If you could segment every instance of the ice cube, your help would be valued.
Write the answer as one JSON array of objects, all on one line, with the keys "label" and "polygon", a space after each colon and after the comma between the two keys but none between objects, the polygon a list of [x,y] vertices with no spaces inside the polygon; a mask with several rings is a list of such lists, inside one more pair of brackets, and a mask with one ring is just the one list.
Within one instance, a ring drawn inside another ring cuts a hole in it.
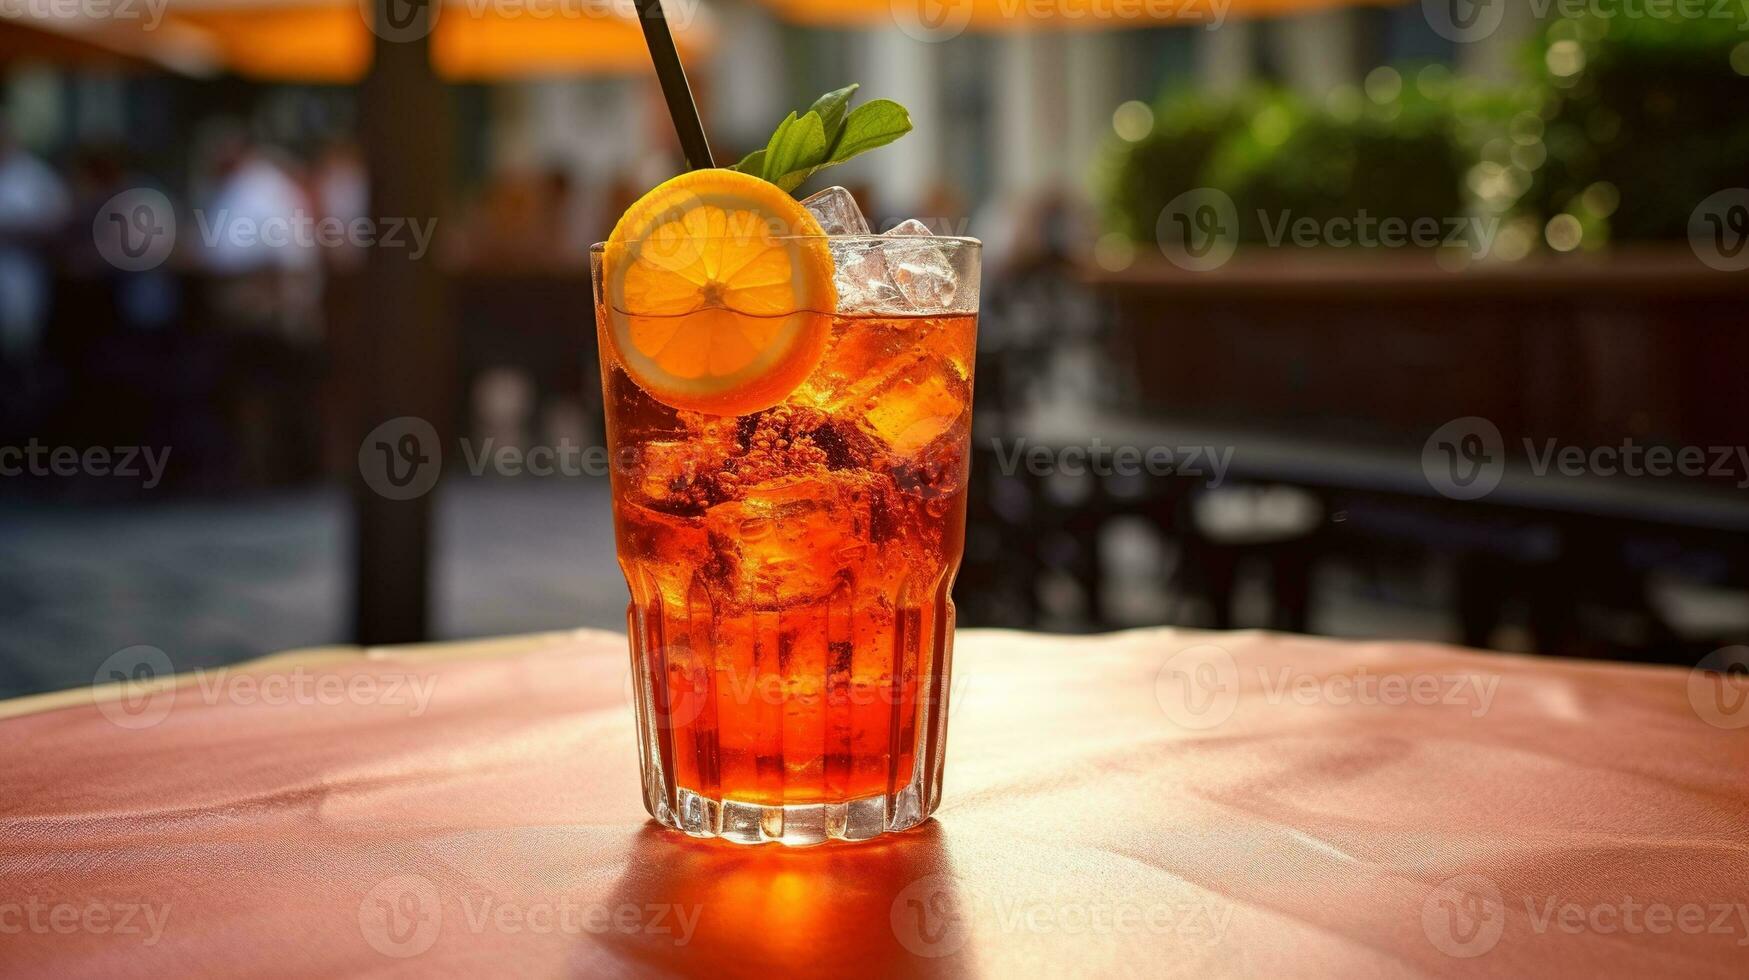
[{"label": "ice cube", "polygon": [[869,235],[870,228],[851,192],[840,186],[832,186],[812,195],[800,203],[812,213],[827,236]]},{"label": "ice cube", "polygon": [[760,608],[781,608],[824,598],[836,588],[845,569],[860,557],[870,537],[872,474],[865,470],[849,470],[830,474],[790,475],[753,487],[745,498],[713,507],[706,518],[709,539],[719,556],[713,567],[731,596]]},{"label": "ice cube", "polygon": [[674,514],[696,514],[707,508],[717,495],[716,480],[730,454],[730,447],[724,440],[701,433],[678,439],[650,439],[620,461],[627,484],[641,503],[654,509]]},{"label": "ice cube", "polygon": [[[956,275],[951,263],[942,249],[927,241],[901,245],[889,245],[885,251],[887,277],[913,312],[928,313],[946,312],[952,308],[956,290]],[[933,232],[919,220],[913,218],[902,222],[886,233],[886,237],[912,237],[933,236]]]},{"label": "ice cube", "polygon": [[858,387],[856,392],[861,398],[859,424],[896,455],[909,456],[931,443],[961,422],[970,407],[969,384],[950,362],[923,350],[915,350],[890,362],[868,382]]},{"label": "ice cube", "polygon": [[842,313],[905,313],[910,309],[898,286],[889,278],[881,241],[870,238],[830,239],[829,244],[835,267],[834,277],[838,300],[838,311]]}]

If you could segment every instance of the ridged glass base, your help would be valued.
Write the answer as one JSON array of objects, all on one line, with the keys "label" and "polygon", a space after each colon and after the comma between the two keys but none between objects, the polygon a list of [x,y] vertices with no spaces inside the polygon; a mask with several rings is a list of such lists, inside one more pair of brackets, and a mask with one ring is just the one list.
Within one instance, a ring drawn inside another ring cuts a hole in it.
[{"label": "ridged glass base", "polygon": [[905,830],[918,825],[931,815],[922,808],[920,786],[910,785],[893,798],[890,812],[884,796],[867,797],[842,803],[791,805],[780,806],[709,799],[687,789],[677,790],[678,811],[659,802],[655,818],[664,825],[694,837],[717,838],[740,844],[782,844],[788,846],[808,846],[832,840],[854,841],[871,839],[885,832]]},{"label": "ridged glass base", "polygon": [[696,837],[718,837],[741,844],[812,845],[830,840],[857,841],[916,826],[933,814],[941,797],[954,615],[945,580],[929,589],[929,602],[915,599],[901,586],[898,601],[870,602],[880,608],[861,631],[845,627],[857,605],[846,601],[844,615],[834,615],[834,600],[758,614],[771,621],[754,627],[745,643],[733,643],[708,598],[683,604],[663,601],[652,587],[650,604],[628,609],[645,807],[662,825]]}]

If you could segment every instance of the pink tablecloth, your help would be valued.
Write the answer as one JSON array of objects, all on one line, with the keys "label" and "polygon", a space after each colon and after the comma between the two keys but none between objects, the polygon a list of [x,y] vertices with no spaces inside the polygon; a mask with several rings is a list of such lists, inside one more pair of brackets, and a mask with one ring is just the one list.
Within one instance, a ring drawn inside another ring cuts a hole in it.
[{"label": "pink tablecloth", "polygon": [[681,838],[648,823],[640,803],[622,637],[590,632],[488,645],[279,660],[132,699],[31,711],[0,723],[0,974],[103,976],[383,974],[644,976],[655,972],[745,977],[801,968],[824,975],[1617,975],[1749,976],[1749,726],[1748,688],[1684,670],[1554,662],[1399,643],[1357,644],[1268,635],[1149,631],[1086,639],[972,631],[960,635],[945,803],[934,823],[880,843],[751,849]]}]

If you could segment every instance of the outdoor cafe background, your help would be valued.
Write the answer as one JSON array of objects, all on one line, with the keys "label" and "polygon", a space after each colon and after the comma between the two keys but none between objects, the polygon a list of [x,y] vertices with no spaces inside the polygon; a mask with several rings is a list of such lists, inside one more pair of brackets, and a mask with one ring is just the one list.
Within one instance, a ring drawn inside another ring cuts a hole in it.
[{"label": "outdoor cafe background", "polygon": [[[964,623],[1078,631],[1136,624],[1267,625],[1338,635],[1428,637],[1521,651],[1690,662],[1749,637],[1743,288],[1749,215],[1749,35],[1710,4],[1348,4],[1279,0],[855,0],[673,0],[666,4],[720,160],[755,147],[785,111],[850,80],[911,108],[915,132],[842,173],[880,227],[909,216],[986,241],[975,482],[966,566],[956,591]],[[585,252],[629,201],[681,165],[629,1],[460,0],[398,16],[327,0],[17,0],[0,6],[5,134],[0,153],[0,431],[0,696],[84,684],[115,650],[150,644],[183,670],[321,642],[473,636],[624,621],[603,476],[585,462],[601,438]],[[364,477],[359,451],[376,426],[410,413],[429,423],[443,463],[411,500]]]}]

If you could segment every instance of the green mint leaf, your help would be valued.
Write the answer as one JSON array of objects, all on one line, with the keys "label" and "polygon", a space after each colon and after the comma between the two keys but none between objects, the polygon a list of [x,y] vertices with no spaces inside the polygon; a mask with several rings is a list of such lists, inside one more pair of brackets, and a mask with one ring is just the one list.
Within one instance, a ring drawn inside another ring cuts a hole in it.
[{"label": "green mint leaf", "polygon": [[785,191],[793,193],[798,187],[820,170],[824,169],[829,163],[822,164],[793,172],[783,175],[772,181]]},{"label": "green mint leaf", "polygon": [[910,132],[913,127],[907,110],[896,102],[881,99],[866,103],[849,112],[838,139],[831,149],[828,163],[835,164],[844,162],[862,153],[890,143]]},{"label": "green mint leaf", "polygon": [[764,163],[766,156],[766,150],[762,148],[749,153],[729,169],[760,178],[764,178]]},{"label": "green mint leaf", "polygon": [[857,82],[822,95],[812,105],[809,110],[820,115],[828,145],[835,144],[841,131],[850,99],[860,86]]},{"label": "green mint leaf", "polygon": [[891,100],[875,100],[851,110],[849,103],[860,86],[855,83],[819,96],[805,113],[790,112],[776,129],[765,147],[748,154],[729,169],[755,176],[792,193],[818,171],[898,139],[913,128],[907,110]]},{"label": "green mint leaf", "polygon": [[[812,110],[799,118],[792,112],[773,135],[766,149],[763,177],[782,187],[788,175],[817,166],[825,162],[829,149],[821,117]],[[801,181],[797,180],[784,189],[791,190]]]}]

